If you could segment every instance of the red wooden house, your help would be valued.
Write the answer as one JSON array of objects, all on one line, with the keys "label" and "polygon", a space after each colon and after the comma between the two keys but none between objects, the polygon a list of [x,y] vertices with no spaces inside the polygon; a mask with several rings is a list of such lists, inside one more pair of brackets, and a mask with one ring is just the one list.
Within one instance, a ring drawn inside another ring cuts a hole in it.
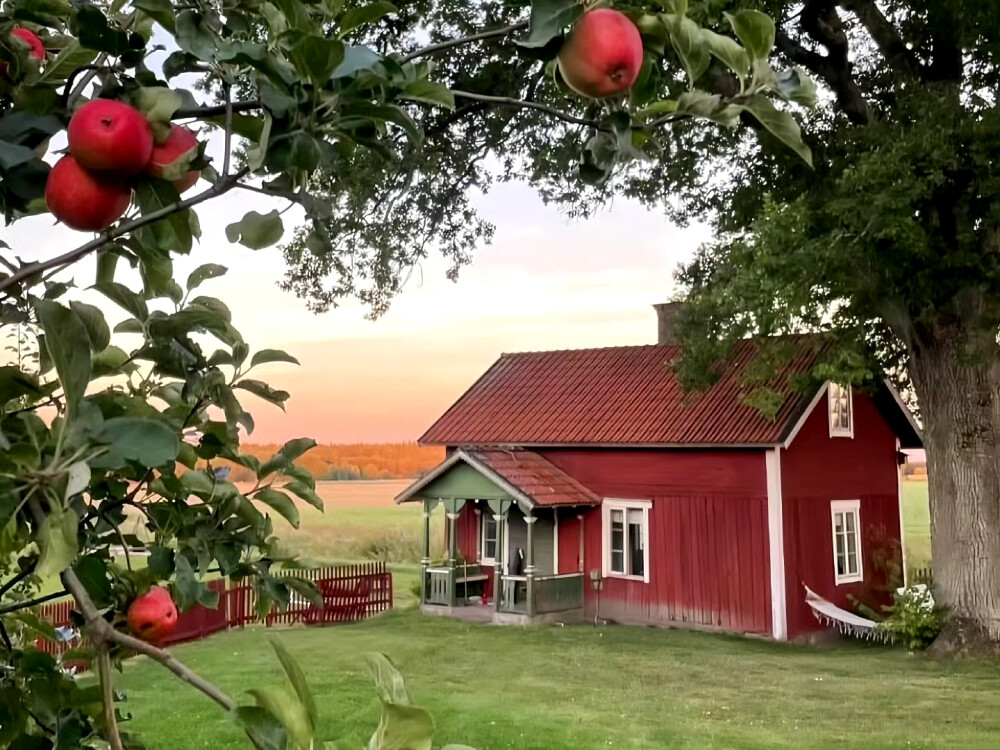
[{"label": "red wooden house", "polygon": [[[784,641],[819,628],[805,601],[805,586],[845,609],[853,609],[849,594],[875,606],[889,599],[890,568],[902,565],[901,478],[902,449],[922,446],[914,419],[888,383],[866,391],[825,383],[810,393],[794,388],[791,379],[810,372],[824,345],[817,336],[790,338],[796,356],[767,383],[782,399],[776,418],[770,420],[745,402],[744,371],[758,350],[750,340],[735,346],[716,385],[702,393],[683,393],[669,365],[679,352],[671,342],[674,304],[659,305],[659,345],[503,355],[421,438],[421,444],[447,446],[448,458],[398,497],[397,502],[422,501],[426,509],[421,605],[429,613],[454,613],[456,607],[479,607],[497,623],[597,617],[625,623],[690,626],[762,634]],[[429,516],[437,505],[445,506],[448,559],[436,565],[429,558]]]}]

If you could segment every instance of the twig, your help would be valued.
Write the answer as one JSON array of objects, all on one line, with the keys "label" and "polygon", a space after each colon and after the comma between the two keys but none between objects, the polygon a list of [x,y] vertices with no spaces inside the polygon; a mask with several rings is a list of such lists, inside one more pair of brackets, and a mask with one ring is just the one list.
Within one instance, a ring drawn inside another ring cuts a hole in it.
[{"label": "twig", "polygon": [[9,654],[13,652],[13,646],[8,633],[4,624],[1,620],[0,623],[0,636],[6,649]]},{"label": "twig", "polygon": [[231,154],[231,147],[233,108],[231,97],[231,87],[227,82],[224,86],[225,100],[225,130],[224,153],[222,172],[222,179],[228,178]]},{"label": "twig", "polygon": [[123,236],[172,214],[223,194],[233,187],[237,182],[249,172],[249,168],[245,167],[225,180],[220,180],[207,190],[199,194],[141,216],[132,221],[122,224],[103,235],[73,250],[45,261],[26,266],[10,276],[0,280],[0,290],[10,287],[42,271],[54,268],[67,266],[108,244],[119,237]]},{"label": "twig", "polygon": [[[227,114],[227,106],[223,104],[219,105],[178,109],[173,114],[172,119],[206,118],[221,115]],[[264,105],[259,101],[254,100],[250,101],[230,103],[230,107],[234,113],[240,113],[262,109]]]},{"label": "twig", "polygon": [[0,615],[8,614],[14,612],[30,608],[64,596],[69,592],[63,588],[62,590],[48,594],[38,598],[26,601],[0,609]]},{"label": "twig", "polygon": [[528,27],[528,20],[524,20],[513,25],[443,42],[431,45],[417,50],[404,56],[400,59],[400,63],[406,63],[423,56],[427,56],[453,47],[495,37],[504,36],[515,31]]},{"label": "twig", "polygon": [[112,750],[124,750],[117,721],[114,698],[113,679],[110,656],[107,643],[103,643],[98,646],[97,653],[98,671],[102,695],[107,735],[107,740]]},{"label": "twig", "polygon": [[0,586],[0,598],[34,571],[37,565],[37,559],[35,559],[25,568],[14,577],[2,586]]},{"label": "twig", "polygon": [[466,99],[483,102],[497,106],[506,107],[531,109],[543,112],[563,121],[609,131],[610,128],[596,120],[582,118],[562,111],[544,104],[508,97],[493,96],[456,90],[452,90],[453,95],[457,98]]}]

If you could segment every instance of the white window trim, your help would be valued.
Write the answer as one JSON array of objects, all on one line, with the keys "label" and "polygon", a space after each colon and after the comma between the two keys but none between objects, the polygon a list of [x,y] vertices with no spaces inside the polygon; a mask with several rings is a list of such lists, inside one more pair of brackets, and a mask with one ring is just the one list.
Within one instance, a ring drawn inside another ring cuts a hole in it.
[{"label": "white window trim", "polygon": [[[840,386],[831,382],[827,390],[827,413],[829,429],[829,437],[834,438],[834,437],[853,438],[855,419],[853,409],[853,388],[849,386]],[[836,388],[834,386],[838,388],[846,388],[848,396],[849,427],[845,429],[834,425],[832,404]]]},{"label": "white window trim", "polygon": [[[603,576],[607,578],[617,578],[644,582],[649,584],[650,576],[650,558],[649,513],[652,503],[648,500],[638,500],[614,498],[604,498],[602,504],[602,558]],[[620,573],[611,571],[610,562],[611,553],[610,549],[611,509],[624,511],[627,520],[627,510],[641,510],[643,514],[643,575],[639,576]]]},{"label": "white window trim", "polygon": [[[479,542],[480,550],[480,564],[495,566],[496,562],[495,557],[485,557],[486,544],[485,531],[487,518],[490,520],[495,520],[491,511],[488,508],[487,511],[480,516]],[[497,545],[499,545],[500,527],[500,522],[496,522],[497,534]]]},{"label": "white window trim", "polygon": [[[831,528],[833,567],[836,585],[860,582],[864,580],[863,569],[863,554],[861,533],[860,500],[836,500],[831,502]],[[856,574],[839,575],[837,568],[836,535],[836,528],[835,517],[837,513],[845,513],[854,512],[856,519],[854,535],[856,543],[858,570]]]}]

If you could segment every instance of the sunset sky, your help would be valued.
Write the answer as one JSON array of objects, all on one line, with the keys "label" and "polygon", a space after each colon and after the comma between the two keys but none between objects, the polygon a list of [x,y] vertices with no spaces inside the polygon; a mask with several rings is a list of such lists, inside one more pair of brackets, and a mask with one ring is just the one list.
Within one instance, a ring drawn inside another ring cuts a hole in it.
[{"label": "sunset sky", "polygon": [[[253,348],[280,347],[299,358],[302,366],[270,365],[260,373],[268,382],[292,393],[286,413],[249,395],[245,399],[257,422],[252,442],[271,442],[307,434],[322,442],[364,442],[414,440],[501,352],[654,343],[657,326],[651,304],[665,300],[672,289],[672,270],[709,236],[703,228],[679,229],[637,205],[622,201],[589,221],[568,221],[555,209],[545,207],[528,186],[506,184],[477,200],[481,212],[498,227],[493,244],[481,247],[456,284],[444,278],[445,263],[433,257],[413,277],[388,314],[374,322],[365,319],[366,309],[355,302],[318,316],[307,311],[303,302],[276,287],[284,266],[277,247],[255,252],[227,243],[223,228],[249,209],[268,210],[273,207],[265,198],[243,192],[218,199],[200,211],[204,237],[191,256],[174,263],[179,280],[200,263],[218,262],[231,268],[226,277],[204,283],[204,293],[220,297],[232,308],[234,323]],[[85,241],[86,236],[54,225],[49,215],[22,221],[4,231],[3,238],[25,259],[50,257]],[[93,283],[93,260],[86,260],[74,272],[78,287]],[[124,316],[116,308],[102,304],[113,324]],[[296,219],[291,211],[286,216],[286,235]],[[80,297],[93,302],[102,299],[87,292]]]}]

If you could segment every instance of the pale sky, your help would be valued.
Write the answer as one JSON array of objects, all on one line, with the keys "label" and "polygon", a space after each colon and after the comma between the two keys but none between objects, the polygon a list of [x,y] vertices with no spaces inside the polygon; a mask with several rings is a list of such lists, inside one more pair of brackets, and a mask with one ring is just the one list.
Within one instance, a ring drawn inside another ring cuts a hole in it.
[{"label": "pale sky", "polygon": [[[353,301],[319,316],[308,312],[303,301],[276,288],[285,268],[277,246],[256,252],[228,242],[223,229],[251,209],[265,212],[288,204],[238,190],[197,207],[204,236],[189,257],[175,258],[175,277],[182,283],[192,269],[208,261],[230,267],[227,276],[204,283],[198,292],[222,298],[251,349],[283,348],[300,360],[301,367],[276,363],[260,369],[258,377],[292,394],[286,413],[246,393],[239,394],[258,425],[249,442],[275,442],[307,434],[322,442],[410,441],[416,439],[502,352],[656,343],[656,317],[650,305],[667,300],[673,289],[672,271],[710,236],[704,226],[682,229],[624,199],[588,221],[571,221],[541,202],[530,187],[510,183],[474,199],[482,215],[497,226],[493,244],[480,247],[455,284],[445,278],[446,263],[433,256],[418,269],[386,315],[374,322],[365,319],[366,308]],[[26,261],[64,253],[92,237],[57,225],[48,214],[0,230],[0,236]],[[71,270],[78,286],[87,287],[94,281],[94,259],[89,257]],[[76,295],[105,309],[112,326],[125,315],[94,292]],[[221,164],[222,135],[213,130],[207,153]],[[172,39],[158,32],[154,40],[169,47],[152,58],[151,67],[173,47]],[[47,161],[55,163],[66,139],[53,138]],[[284,215],[287,238],[301,215],[293,210]],[[140,290],[138,274],[118,279]],[[123,349],[134,344],[134,337],[124,337]],[[171,84],[191,85],[183,75]]]},{"label": "pale sky", "polygon": [[[387,314],[374,322],[365,319],[365,306],[352,302],[318,316],[307,311],[302,301],[276,287],[284,272],[277,246],[256,252],[228,243],[223,228],[251,208],[263,211],[284,206],[241,190],[199,207],[203,237],[191,256],[175,260],[176,276],[181,282],[195,266],[211,261],[230,267],[228,275],[205,283],[200,290],[226,301],[233,313],[233,321],[252,348],[281,347],[301,360],[301,367],[279,364],[261,368],[261,377],[292,394],[286,413],[247,394],[244,401],[258,423],[250,442],[271,442],[307,434],[322,442],[369,442],[415,440],[502,352],[655,343],[656,321],[651,305],[666,300],[673,288],[672,270],[710,236],[704,228],[678,229],[661,217],[624,200],[588,221],[568,221],[556,209],[545,207],[527,185],[502,185],[476,201],[481,213],[498,227],[492,245],[480,247],[456,284],[445,279],[445,262],[433,257],[412,278]],[[23,220],[3,230],[2,236],[24,259],[40,259],[61,253],[89,239],[88,235],[54,225],[50,215]],[[73,272],[79,287],[92,284],[95,261],[87,258]],[[124,316],[115,307],[102,303],[113,325]],[[295,216],[287,213],[286,236],[290,236]],[[95,303],[103,298],[86,292],[80,297]]]}]

